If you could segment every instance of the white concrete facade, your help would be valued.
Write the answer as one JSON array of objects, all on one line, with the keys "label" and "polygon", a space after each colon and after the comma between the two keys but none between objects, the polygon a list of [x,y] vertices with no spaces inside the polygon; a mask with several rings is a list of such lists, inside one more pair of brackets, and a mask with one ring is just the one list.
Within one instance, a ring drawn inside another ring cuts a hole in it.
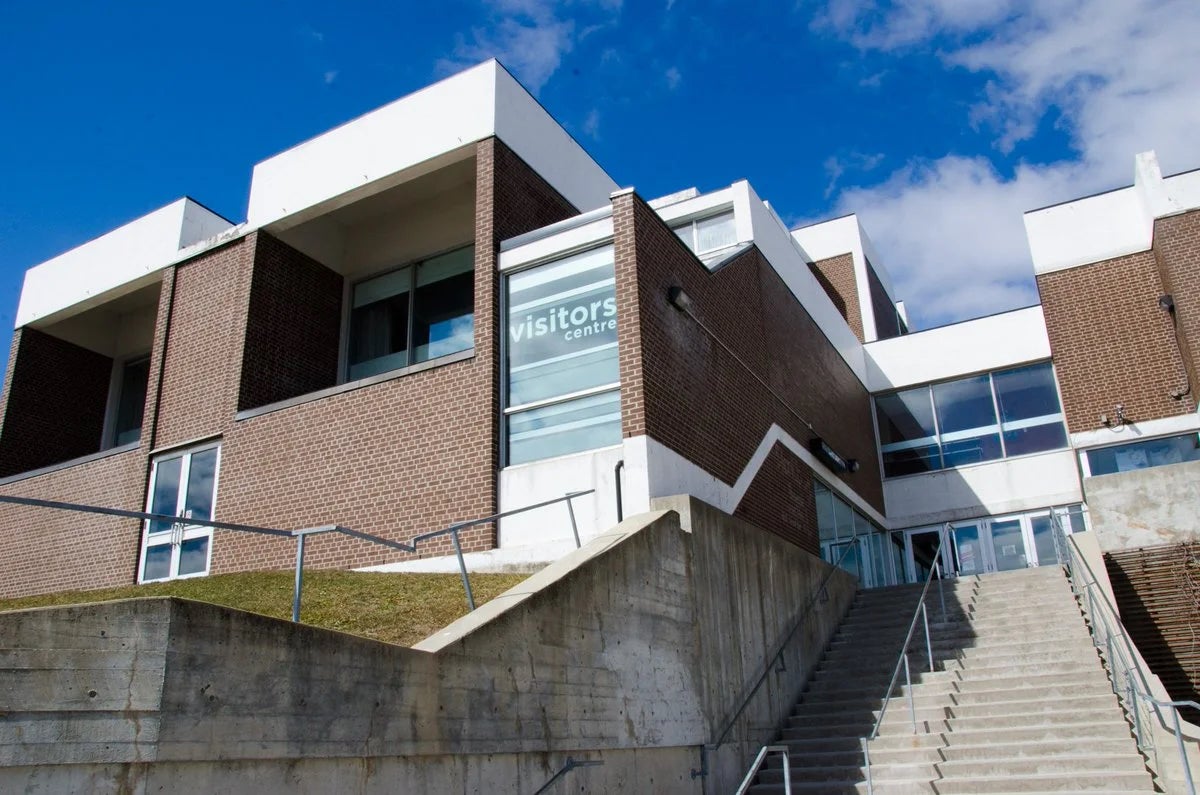
[{"label": "white concrete facade", "polygon": [[157,272],[178,258],[181,250],[233,228],[233,224],[194,201],[185,197],[30,269],[26,272],[15,324],[16,328],[36,322],[57,320],[133,291],[157,278]]},{"label": "white concrete facade", "polygon": [[1128,187],[1025,213],[1024,220],[1035,271],[1039,275],[1147,250],[1151,247],[1154,220],[1200,207],[1200,170],[1164,178],[1161,174],[1155,152],[1140,153],[1135,159],[1134,185]]},{"label": "white concrete facade", "polygon": [[1049,359],[1051,352],[1043,313],[1039,305],[869,343],[865,347],[869,389],[874,393]]}]

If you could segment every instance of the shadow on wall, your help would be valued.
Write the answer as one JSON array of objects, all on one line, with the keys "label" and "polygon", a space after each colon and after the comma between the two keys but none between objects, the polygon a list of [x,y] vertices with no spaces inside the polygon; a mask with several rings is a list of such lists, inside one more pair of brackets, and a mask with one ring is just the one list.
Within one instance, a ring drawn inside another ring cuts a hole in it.
[{"label": "shadow on wall", "polygon": [[[728,793],[782,718],[854,596],[855,580],[788,543],[691,498],[672,498],[672,509],[633,517],[411,650],[200,603],[156,598],[0,614],[0,633],[14,650],[0,673],[0,708],[15,729],[0,739],[0,790],[24,791],[34,780],[54,791],[114,786],[135,778],[147,786],[217,792],[253,787],[262,791],[478,791],[523,793],[536,791],[571,759],[604,762],[566,773],[570,787],[589,792],[628,790]],[[774,666],[774,652],[807,604],[812,613]],[[726,745],[711,755],[700,751],[733,715]],[[813,600],[813,590],[828,573],[827,599]],[[91,726],[88,742],[74,742],[81,719]],[[738,699],[749,691],[748,706],[738,715]]]}]

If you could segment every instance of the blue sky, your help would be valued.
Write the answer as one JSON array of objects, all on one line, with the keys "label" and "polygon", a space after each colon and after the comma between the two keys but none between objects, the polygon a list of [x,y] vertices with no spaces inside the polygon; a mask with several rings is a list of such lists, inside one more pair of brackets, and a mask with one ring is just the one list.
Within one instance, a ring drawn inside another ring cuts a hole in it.
[{"label": "blue sky", "polygon": [[1131,183],[1134,153],[1156,148],[1165,174],[1200,167],[1200,4],[1192,0],[954,0],[783,2],[448,0],[439,3],[211,2],[198,7],[164,3],[38,3],[10,0],[0,8],[0,343],[6,346],[25,269],[187,194],[236,222],[244,220],[252,164],[485,57],[498,56],[615,179],[650,198],[690,186],[711,190],[745,177],[792,224],[858,211],[919,327],[1037,302],[1020,215],[1024,210]]}]

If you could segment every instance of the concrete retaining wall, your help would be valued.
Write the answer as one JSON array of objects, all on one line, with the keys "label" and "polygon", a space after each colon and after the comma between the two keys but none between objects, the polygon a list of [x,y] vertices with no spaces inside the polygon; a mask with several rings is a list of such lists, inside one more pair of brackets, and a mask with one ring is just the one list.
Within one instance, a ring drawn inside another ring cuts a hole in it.
[{"label": "concrete retaining wall", "polygon": [[1092,527],[1102,550],[1107,552],[1200,540],[1200,462],[1188,462],[1083,479],[1083,485]]},{"label": "concrete retaining wall", "polygon": [[[854,580],[834,571],[826,595],[783,652],[785,672],[771,671],[754,694],[749,689],[829,567],[786,542],[695,501],[680,497],[669,502],[680,512],[663,511],[632,518],[411,650],[219,607],[171,599],[138,600],[0,614],[0,770],[0,791],[146,792],[187,787],[189,791],[535,792],[572,757],[605,763],[568,772],[551,791],[729,792],[756,749],[771,734],[853,598]],[[717,753],[700,754],[748,696],[749,706]]]}]

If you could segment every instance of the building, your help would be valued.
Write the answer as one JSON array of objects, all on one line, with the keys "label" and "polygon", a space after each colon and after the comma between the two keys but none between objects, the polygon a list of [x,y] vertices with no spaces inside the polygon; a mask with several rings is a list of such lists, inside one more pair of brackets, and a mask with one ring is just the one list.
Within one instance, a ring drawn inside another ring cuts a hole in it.
[{"label": "building", "polygon": [[[572,503],[585,537],[667,495],[691,494],[831,560],[856,543],[845,564],[869,586],[916,580],[932,565],[942,524],[955,526],[941,563],[949,571],[976,573],[1039,565],[1052,556],[1050,512],[1059,510],[1077,530],[1118,515],[1132,492],[1173,491],[1181,463],[1197,460],[1196,358],[1200,332],[1200,171],[1163,179],[1151,154],[1139,157],[1134,186],[1029,213],[1026,220],[1042,304],[912,334],[886,268],[854,215],[791,231],[746,181],[704,195],[692,190],[650,201],[615,183],[498,63],[488,61],[255,165],[246,222],[234,224],[187,197],[28,271],[21,296],[0,414],[0,493],[177,515],[178,524],[89,517],[17,505],[0,505],[0,595],[11,596],[291,565],[293,545],[187,522],[205,518],[290,529],[335,523],[400,541],[452,524],[591,489]],[[575,545],[561,504],[468,530],[463,545],[481,561],[552,559]],[[309,566],[400,567],[450,551],[444,538],[409,556],[344,537],[321,537],[308,547]],[[1164,516],[1161,526],[1191,532],[1197,521]],[[1134,543],[1112,520],[1113,549]]]}]

